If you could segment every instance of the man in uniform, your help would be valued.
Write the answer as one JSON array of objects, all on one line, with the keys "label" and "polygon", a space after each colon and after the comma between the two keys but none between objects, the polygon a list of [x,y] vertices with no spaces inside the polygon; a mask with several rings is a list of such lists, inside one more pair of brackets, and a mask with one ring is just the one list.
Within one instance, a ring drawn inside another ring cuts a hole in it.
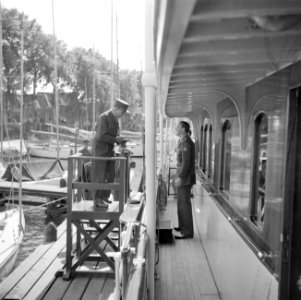
[{"label": "man in uniform", "polygon": [[88,141],[87,139],[83,141],[83,147],[80,148],[78,152],[82,154],[82,156],[90,156],[92,155],[89,149],[89,139]]},{"label": "man in uniform", "polygon": [[184,121],[180,121],[176,128],[176,134],[180,137],[179,141],[177,153],[177,173],[176,177],[175,182],[177,189],[177,203],[178,223],[178,227],[173,228],[180,233],[174,237],[177,239],[193,238],[194,233],[192,212],[191,199],[191,190],[192,186],[196,183],[195,166],[195,146],[189,135],[190,127],[189,123]]},{"label": "man in uniform", "polygon": [[[115,143],[120,144],[125,142],[124,138],[119,136],[119,125],[118,121],[127,111],[128,107],[128,103],[120,99],[116,99],[114,106],[110,110],[103,113],[97,118],[96,129],[96,134],[93,143],[93,147],[92,151],[94,156],[99,157],[113,157],[115,153],[114,152],[114,147]],[[95,160],[92,165],[93,173],[93,181],[99,183],[110,182],[114,182],[115,172],[115,161]],[[111,192],[110,190],[96,190],[94,196],[95,207],[102,208],[107,208],[110,201],[108,200]]]}]

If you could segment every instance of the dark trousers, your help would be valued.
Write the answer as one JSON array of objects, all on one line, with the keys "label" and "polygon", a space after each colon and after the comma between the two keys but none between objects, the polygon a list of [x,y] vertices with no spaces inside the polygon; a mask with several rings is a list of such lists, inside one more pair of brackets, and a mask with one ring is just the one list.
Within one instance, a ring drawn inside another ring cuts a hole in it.
[{"label": "dark trousers", "polygon": [[181,229],[181,232],[183,235],[193,237],[194,233],[193,222],[192,210],[191,201],[191,187],[190,185],[187,185],[183,186],[179,186],[177,189],[177,206],[178,220],[178,224]]},{"label": "dark trousers", "polygon": [[[109,182],[110,183],[114,182],[115,174],[115,161],[111,161],[105,160],[107,161],[101,160],[97,160],[93,161],[92,166],[93,182],[101,183],[105,183]],[[104,199],[104,198],[108,199],[110,196],[111,191],[109,190],[97,190],[95,191],[94,192],[94,200]]]}]

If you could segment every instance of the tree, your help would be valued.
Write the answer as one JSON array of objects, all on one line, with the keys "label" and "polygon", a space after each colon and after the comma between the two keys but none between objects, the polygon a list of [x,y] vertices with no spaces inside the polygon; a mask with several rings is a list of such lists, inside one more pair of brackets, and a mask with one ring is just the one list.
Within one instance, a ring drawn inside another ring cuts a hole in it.
[{"label": "tree", "polygon": [[51,41],[49,36],[44,35],[42,31],[41,26],[36,23],[36,20],[34,20],[25,22],[25,28],[24,53],[25,58],[26,58],[24,66],[26,77],[29,78],[28,83],[33,85],[33,94],[36,95],[36,90],[38,82],[42,82],[48,75],[50,70],[49,65],[51,52],[48,50],[51,49]]},{"label": "tree", "polygon": [[[56,40],[57,60],[57,83],[54,82],[54,57],[53,36],[44,34],[41,27],[35,20],[31,20],[26,16],[14,9],[3,9],[3,50],[4,72],[4,87],[6,91],[6,99],[9,104],[5,109],[9,108],[14,111],[15,101],[17,94],[20,90],[21,34],[22,26],[24,29],[24,91],[31,92],[36,95],[38,85],[51,83],[53,87],[57,86],[61,92],[66,93],[66,86],[71,93],[68,97],[72,109],[65,109],[62,118],[70,118],[69,124],[76,122],[80,124],[85,123],[77,119],[85,117],[87,113],[91,123],[92,119],[93,77],[95,73],[95,87],[96,115],[110,108],[111,96],[111,62],[106,59],[99,53],[91,49],[86,49],[78,47],[68,51],[67,47],[64,41]],[[125,70],[121,70],[119,75],[120,89],[120,97],[130,103],[131,116],[126,116],[122,128],[130,130],[141,130],[143,118],[142,113],[142,95],[141,72]],[[115,73],[114,80],[115,86],[117,77]],[[117,70],[115,63],[112,69]],[[75,109],[81,110],[76,114]]]},{"label": "tree", "polygon": [[123,123],[123,127],[126,129],[136,131],[141,131],[143,126],[143,116],[142,97],[141,72],[125,70],[120,72],[120,95],[122,99],[126,100],[129,104],[130,116],[125,116]]}]

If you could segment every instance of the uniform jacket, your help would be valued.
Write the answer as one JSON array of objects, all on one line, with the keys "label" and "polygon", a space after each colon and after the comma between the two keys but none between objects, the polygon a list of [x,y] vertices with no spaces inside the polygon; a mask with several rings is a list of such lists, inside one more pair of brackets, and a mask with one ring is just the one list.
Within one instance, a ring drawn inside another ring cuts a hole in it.
[{"label": "uniform jacket", "polygon": [[118,121],[113,114],[111,110],[109,110],[100,115],[97,119],[96,126],[96,132],[95,137],[93,143],[93,152],[98,156],[114,156],[114,145],[116,142],[116,138],[119,134],[119,125]]},{"label": "uniform jacket", "polygon": [[181,178],[182,182],[182,185],[191,185],[191,186],[196,183],[195,164],[195,147],[194,143],[188,135],[185,135],[179,142],[178,146],[177,157],[177,176]]}]

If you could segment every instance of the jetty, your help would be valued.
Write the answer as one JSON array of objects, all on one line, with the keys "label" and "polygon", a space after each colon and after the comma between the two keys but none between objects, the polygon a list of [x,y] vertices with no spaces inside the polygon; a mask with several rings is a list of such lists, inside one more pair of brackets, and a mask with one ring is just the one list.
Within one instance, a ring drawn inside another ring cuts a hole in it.
[{"label": "jetty", "polygon": [[[119,277],[119,265],[123,264],[123,273],[127,272],[129,277],[130,268],[128,264],[134,257],[133,252],[128,250],[135,246],[139,255],[138,247],[138,234],[141,238],[140,229],[140,222],[144,206],[144,198],[142,193],[137,193],[129,198],[129,192],[127,182],[129,178],[129,165],[127,159],[123,157],[117,158],[102,158],[118,161],[119,165],[119,182],[103,184],[87,182],[82,182],[82,176],[78,176],[78,170],[82,170],[82,161],[86,158],[76,156],[68,158],[68,173],[67,214],[66,220],[59,226],[57,234],[57,241],[41,245],[14,271],[0,284],[0,299],[100,299],[106,299],[115,290],[116,276]],[[85,190],[100,188],[109,189],[118,193],[118,199],[109,205],[108,209],[102,210],[95,210],[92,200],[84,200]],[[136,236],[132,239],[133,230]],[[145,242],[143,251],[145,257]]]},{"label": "jetty", "polygon": [[[7,277],[0,285],[0,299],[26,299],[30,300],[35,299],[68,299],[99,300],[110,299],[116,291],[116,278],[107,272],[111,270],[102,259],[95,260],[95,254],[79,266],[73,275],[66,279],[66,259],[68,254],[66,246],[68,217],[57,229],[57,241],[44,244],[40,246]],[[169,232],[158,231],[160,242],[156,246],[157,257],[155,288],[155,300],[208,299],[221,300],[220,296],[215,284],[200,238],[200,232],[201,228],[197,217],[200,199],[209,198],[209,194],[199,181],[194,191],[193,211],[195,230],[195,238],[190,240],[182,240],[175,242],[174,238],[170,239]],[[119,216],[122,227],[127,227],[120,250],[115,252],[106,240],[101,242],[101,249],[111,257],[115,254],[114,261],[119,256],[129,257],[130,248],[126,247],[127,239],[127,232],[133,232],[132,221],[141,222],[143,207],[139,204],[126,204],[124,213]],[[137,275],[137,269],[143,260],[135,260],[135,265],[131,265],[131,273],[128,277],[128,290],[123,292],[128,296],[122,299],[143,299],[137,293],[137,286],[143,285],[143,277]],[[169,220],[174,226],[176,222],[176,199],[174,195],[169,195],[166,208],[158,211],[158,217],[162,222]],[[76,256],[77,233],[76,226],[72,226],[72,242],[73,246],[71,256]],[[109,235],[110,239],[117,242],[118,231],[112,231]],[[84,225],[88,232],[94,230],[88,222]],[[115,210],[119,203],[112,203],[111,209]],[[75,205],[75,209],[79,209],[81,203]],[[137,296],[129,295],[129,290]],[[139,252],[139,246],[134,249]],[[188,257],[187,253],[194,253]],[[84,205],[90,206],[90,203]]]}]

